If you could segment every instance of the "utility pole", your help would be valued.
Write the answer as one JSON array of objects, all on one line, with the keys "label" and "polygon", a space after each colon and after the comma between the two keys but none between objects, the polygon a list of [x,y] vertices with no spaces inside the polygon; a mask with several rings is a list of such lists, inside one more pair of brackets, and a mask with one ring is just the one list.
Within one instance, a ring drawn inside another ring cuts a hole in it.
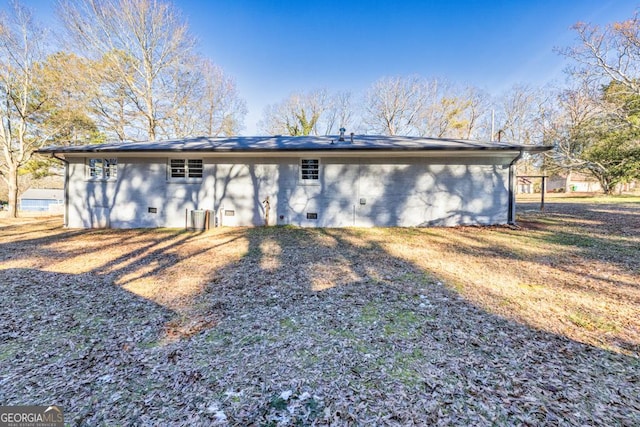
[{"label": "utility pole", "polygon": [[495,121],[495,111],[493,108],[491,111],[491,132],[490,141],[494,141],[494,137]]}]

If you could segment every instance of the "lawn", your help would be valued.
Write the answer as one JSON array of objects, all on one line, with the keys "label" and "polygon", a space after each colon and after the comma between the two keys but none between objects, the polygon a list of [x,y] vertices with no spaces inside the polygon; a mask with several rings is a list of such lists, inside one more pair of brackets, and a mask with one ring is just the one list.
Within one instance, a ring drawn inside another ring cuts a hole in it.
[{"label": "lawn", "polygon": [[533,202],[519,205],[518,227],[398,228],[361,229],[225,228],[199,233],[176,230],[69,230],[61,227],[61,218],[0,219],[0,404],[61,404],[71,425],[536,425],[640,425],[640,198],[601,198],[597,199],[550,199],[543,214]]}]

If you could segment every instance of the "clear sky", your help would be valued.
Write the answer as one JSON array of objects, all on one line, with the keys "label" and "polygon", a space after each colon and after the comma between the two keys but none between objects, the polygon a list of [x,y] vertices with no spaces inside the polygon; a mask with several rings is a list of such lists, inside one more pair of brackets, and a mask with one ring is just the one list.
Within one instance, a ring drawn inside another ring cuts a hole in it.
[{"label": "clear sky", "polygon": [[[350,90],[357,96],[380,77],[417,74],[426,77],[443,77],[455,82],[475,85],[495,95],[515,84],[543,85],[550,82],[563,83],[564,59],[554,52],[554,48],[573,44],[574,35],[570,27],[578,21],[603,24],[630,18],[640,2],[616,0],[572,0],[412,1],[258,0],[175,1],[200,43],[200,52],[209,57],[236,80],[240,94],[246,100],[249,112],[246,118],[244,134],[254,134],[265,106],[281,100],[296,91],[324,88],[331,90]],[[52,0],[23,0],[46,26],[54,26]]]}]

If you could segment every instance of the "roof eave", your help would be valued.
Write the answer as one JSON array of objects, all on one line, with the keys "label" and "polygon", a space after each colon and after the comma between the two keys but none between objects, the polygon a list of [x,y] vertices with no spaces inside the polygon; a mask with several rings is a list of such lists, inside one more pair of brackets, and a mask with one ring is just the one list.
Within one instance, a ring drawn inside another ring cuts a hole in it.
[{"label": "roof eave", "polygon": [[267,148],[241,147],[237,148],[211,147],[198,147],[162,148],[154,147],[153,149],[145,148],[122,149],[118,147],[102,147],[98,146],[94,148],[78,150],[67,147],[48,147],[35,151],[40,154],[63,154],[104,153],[198,153],[196,152],[225,154],[234,153],[242,154],[253,153],[260,154],[278,152],[364,152],[438,152],[442,151],[451,152],[457,152],[464,151],[468,152],[479,151],[511,152],[516,151],[539,153],[551,150],[553,146],[527,146],[523,145],[493,146],[475,146],[453,147],[438,146],[434,147],[384,147],[346,146],[314,147],[279,147]]}]

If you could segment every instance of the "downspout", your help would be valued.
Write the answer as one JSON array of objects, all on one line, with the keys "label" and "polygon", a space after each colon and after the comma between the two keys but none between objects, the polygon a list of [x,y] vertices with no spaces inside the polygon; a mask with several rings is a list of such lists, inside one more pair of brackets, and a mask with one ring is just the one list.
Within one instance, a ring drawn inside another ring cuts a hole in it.
[{"label": "downspout", "polygon": [[521,150],[517,156],[513,159],[509,166],[509,193],[508,216],[508,225],[515,225],[516,210],[515,195],[515,178],[516,180],[515,171],[515,166],[516,162],[522,158],[524,152]]},{"label": "downspout", "polygon": [[52,152],[52,157],[63,162],[65,166],[64,187],[64,215],[63,224],[65,228],[68,227],[69,205],[69,199],[68,195],[69,189],[68,190],[69,172],[69,162],[65,159],[61,157],[56,156],[56,154]]}]

